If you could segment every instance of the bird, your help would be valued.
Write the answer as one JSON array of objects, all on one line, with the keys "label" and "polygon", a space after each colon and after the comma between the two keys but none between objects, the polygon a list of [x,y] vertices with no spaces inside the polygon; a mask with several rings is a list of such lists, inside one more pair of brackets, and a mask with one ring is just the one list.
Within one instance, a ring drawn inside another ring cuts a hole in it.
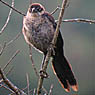
[{"label": "bird", "polygon": [[[23,17],[23,23],[22,32],[27,43],[32,47],[34,47],[34,48],[42,53],[43,53],[44,57],[44,60],[48,51],[48,48],[51,44],[56,28],[57,24],[54,19],[54,18],[49,12],[45,10],[44,6],[39,3],[32,3],[31,5],[30,3],[28,10],[26,14],[27,15]],[[72,69],[71,64],[70,66],[69,62],[66,57],[65,57],[63,48],[64,44],[63,38],[61,34],[60,29],[59,32],[56,44],[55,45],[54,50],[55,54],[52,53],[51,55],[52,59],[52,62],[51,62],[53,69],[54,72],[62,86],[65,90],[66,92],[70,92],[70,88],[71,88],[75,91],[78,91],[78,84],[75,77],[73,72]]]}]

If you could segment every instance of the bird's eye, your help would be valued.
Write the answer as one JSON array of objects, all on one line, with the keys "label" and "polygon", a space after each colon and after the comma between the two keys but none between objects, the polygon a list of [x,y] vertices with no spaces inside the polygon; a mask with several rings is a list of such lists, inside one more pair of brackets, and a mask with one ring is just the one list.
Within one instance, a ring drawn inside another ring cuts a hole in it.
[{"label": "bird's eye", "polygon": [[31,13],[33,9],[33,7],[32,5],[29,9],[30,14]]},{"label": "bird's eye", "polygon": [[31,13],[32,12],[36,12],[34,13],[38,12],[42,12],[43,10],[44,9],[40,6],[36,5],[32,5],[30,8],[29,12]]},{"label": "bird's eye", "polygon": [[40,13],[43,9],[41,8],[37,8],[37,9]]},{"label": "bird's eye", "polygon": [[30,8],[32,11],[33,6],[31,6]]}]

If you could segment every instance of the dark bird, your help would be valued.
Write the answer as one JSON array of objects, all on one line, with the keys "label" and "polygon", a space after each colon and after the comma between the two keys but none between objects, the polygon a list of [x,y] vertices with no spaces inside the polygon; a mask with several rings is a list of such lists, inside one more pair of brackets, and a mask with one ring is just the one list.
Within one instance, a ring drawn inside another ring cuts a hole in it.
[{"label": "dark bird", "polygon": [[[56,29],[56,25],[57,25],[53,17],[52,15],[51,17],[51,14],[44,10],[46,9],[40,4],[38,3],[34,3],[30,5],[28,10],[26,16],[24,16],[23,22],[23,26],[22,31],[25,39],[27,43],[43,53],[44,54],[44,58],[45,58],[48,50],[47,50],[49,46],[50,45],[54,35],[54,33]],[[55,53],[55,55],[52,54],[52,63],[53,69],[55,73],[58,78],[58,79],[62,86],[65,90],[65,91],[69,92],[70,90],[70,85],[74,91],[77,91],[78,89],[77,83],[73,73],[71,67],[66,58],[64,55],[63,45],[64,45],[62,37],[60,30],[59,33],[56,44],[54,49]]]}]

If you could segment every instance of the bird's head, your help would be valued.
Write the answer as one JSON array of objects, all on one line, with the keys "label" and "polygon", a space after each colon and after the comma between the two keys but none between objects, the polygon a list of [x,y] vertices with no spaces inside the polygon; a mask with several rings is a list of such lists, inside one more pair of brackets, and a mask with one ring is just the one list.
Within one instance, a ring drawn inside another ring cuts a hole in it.
[{"label": "bird's head", "polygon": [[41,4],[37,3],[32,3],[29,7],[27,14],[35,17],[39,16],[45,12],[45,9]]}]

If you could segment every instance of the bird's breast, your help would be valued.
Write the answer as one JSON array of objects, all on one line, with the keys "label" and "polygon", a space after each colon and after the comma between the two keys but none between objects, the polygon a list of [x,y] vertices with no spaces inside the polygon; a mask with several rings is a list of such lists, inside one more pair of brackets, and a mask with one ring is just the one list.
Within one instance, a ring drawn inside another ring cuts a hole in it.
[{"label": "bird's breast", "polygon": [[48,47],[49,46],[51,41],[52,41],[54,33],[54,31],[55,31],[51,22],[48,22],[50,21],[46,18],[42,19],[44,18],[40,18],[30,21],[28,18],[25,22],[25,26],[24,26],[26,30],[26,33],[23,34],[27,37],[25,37],[28,41],[28,43],[30,43],[35,47],[41,51],[44,52],[46,52]]}]

